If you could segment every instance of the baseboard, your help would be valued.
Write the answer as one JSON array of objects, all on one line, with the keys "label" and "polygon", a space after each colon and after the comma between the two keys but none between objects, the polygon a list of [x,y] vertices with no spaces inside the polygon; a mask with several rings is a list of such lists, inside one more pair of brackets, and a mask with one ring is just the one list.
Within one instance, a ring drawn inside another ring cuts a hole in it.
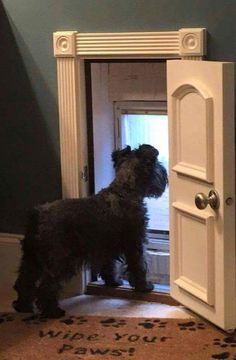
[{"label": "baseboard", "polygon": [[8,233],[0,233],[0,244],[20,244],[18,243],[22,240],[24,236],[20,234]]},{"label": "baseboard", "polygon": [[[15,297],[15,294],[13,290],[13,286],[16,279],[20,261],[21,255],[21,250],[20,241],[23,237],[22,235],[18,234],[0,233],[0,293],[1,299],[5,298],[3,299]],[[0,300],[1,305],[2,300]]]}]

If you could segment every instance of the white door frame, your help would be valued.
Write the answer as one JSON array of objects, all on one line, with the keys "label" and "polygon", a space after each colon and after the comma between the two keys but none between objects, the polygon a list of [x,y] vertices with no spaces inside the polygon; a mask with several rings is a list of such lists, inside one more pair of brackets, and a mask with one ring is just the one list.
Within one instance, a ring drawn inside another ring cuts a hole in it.
[{"label": "white door frame", "polygon": [[[76,31],[62,31],[53,33],[54,47],[54,55],[57,61],[58,97],[60,137],[60,145],[62,188],[63,198],[76,198],[88,195],[88,183],[85,171],[88,163],[87,144],[87,128],[85,94],[85,73],[84,68],[85,60],[108,59],[176,59],[201,60],[206,54],[206,28],[185,28],[176,31],[156,32],[92,33],[80,33]],[[83,272],[80,292],[83,293],[86,287],[88,280],[88,276]]]}]

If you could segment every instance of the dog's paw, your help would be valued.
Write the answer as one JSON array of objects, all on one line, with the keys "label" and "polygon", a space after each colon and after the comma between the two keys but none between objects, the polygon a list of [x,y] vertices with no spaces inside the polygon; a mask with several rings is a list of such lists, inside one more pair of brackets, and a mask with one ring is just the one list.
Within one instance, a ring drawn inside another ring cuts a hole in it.
[{"label": "dog's paw", "polygon": [[25,313],[32,313],[33,311],[33,305],[28,303],[21,302],[17,300],[13,301],[12,305],[14,309],[18,312]]},{"label": "dog's paw", "polygon": [[109,287],[118,287],[123,285],[123,280],[121,279],[119,280],[105,280],[105,285]]},{"label": "dog's paw", "polygon": [[42,316],[46,318],[52,318],[54,319],[63,317],[65,315],[65,311],[58,307],[56,307],[54,308],[46,309],[42,311]]},{"label": "dog's paw", "polygon": [[149,292],[153,291],[154,287],[154,286],[151,282],[147,282],[143,284],[136,284],[135,287],[134,291],[135,290],[137,292]]}]

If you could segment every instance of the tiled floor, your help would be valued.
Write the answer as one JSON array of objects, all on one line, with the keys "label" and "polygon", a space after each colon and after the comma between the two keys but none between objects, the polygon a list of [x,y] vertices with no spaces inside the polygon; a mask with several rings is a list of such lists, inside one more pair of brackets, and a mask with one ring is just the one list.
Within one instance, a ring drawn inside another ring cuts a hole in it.
[{"label": "tiled floor", "polygon": [[[73,315],[83,315],[112,316],[141,317],[149,318],[150,317],[173,318],[188,319],[194,317],[193,314],[182,306],[171,306],[157,303],[126,299],[113,298],[93,295],[81,295],[67,299],[63,299],[60,303],[61,307],[65,309],[68,314]],[[14,299],[16,294],[13,291],[7,294],[1,293],[0,296],[0,312],[13,312],[11,304]]]}]

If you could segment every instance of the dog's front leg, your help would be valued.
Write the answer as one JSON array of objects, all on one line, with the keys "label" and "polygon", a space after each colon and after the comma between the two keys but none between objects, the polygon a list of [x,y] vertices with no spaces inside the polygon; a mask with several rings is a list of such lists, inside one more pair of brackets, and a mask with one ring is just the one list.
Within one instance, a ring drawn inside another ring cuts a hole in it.
[{"label": "dog's front leg", "polygon": [[107,259],[103,264],[101,269],[101,273],[100,274],[102,278],[105,282],[106,286],[113,287],[117,287],[123,285],[123,283],[120,272],[119,264],[121,268],[121,261],[118,265],[118,260],[111,258],[112,259]]},{"label": "dog's front leg", "polygon": [[140,245],[133,249],[128,249],[126,253],[126,257],[128,266],[129,278],[130,285],[134,287],[135,291],[142,292],[149,292],[153,290],[154,288],[153,284],[149,281],[147,281],[147,266],[144,254],[144,250],[142,245]]}]

